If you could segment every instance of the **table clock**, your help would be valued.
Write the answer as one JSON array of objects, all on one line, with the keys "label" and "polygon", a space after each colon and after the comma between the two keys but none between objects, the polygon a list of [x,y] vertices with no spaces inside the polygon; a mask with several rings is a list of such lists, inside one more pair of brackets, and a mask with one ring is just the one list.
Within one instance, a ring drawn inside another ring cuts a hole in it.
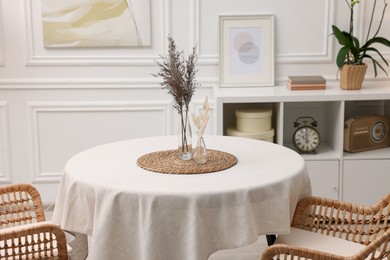
[{"label": "table clock", "polygon": [[293,143],[295,147],[299,153],[311,154],[315,154],[317,150],[316,150],[320,144],[320,135],[317,129],[316,130],[317,125],[317,121],[312,117],[308,116],[299,117],[295,120],[294,124],[294,128],[297,128],[293,135]]}]

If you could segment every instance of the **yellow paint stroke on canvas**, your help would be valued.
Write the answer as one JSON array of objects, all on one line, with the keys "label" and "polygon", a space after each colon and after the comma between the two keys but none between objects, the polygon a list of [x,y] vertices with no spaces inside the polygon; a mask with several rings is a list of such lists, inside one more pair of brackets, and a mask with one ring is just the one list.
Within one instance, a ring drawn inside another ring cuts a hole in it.
[{"label": "yellow paint stroke on canvas", "polygon": [[44,43],[46,47],[80,47],[87,46],[91,47],[96,46],[144,46],[139,33],[138,28],[132,13],[130,0],[111,0],[99,1],[95,0],[81,1],[70,1],[66,4],[60,0],[42,0],[42,11]]}]

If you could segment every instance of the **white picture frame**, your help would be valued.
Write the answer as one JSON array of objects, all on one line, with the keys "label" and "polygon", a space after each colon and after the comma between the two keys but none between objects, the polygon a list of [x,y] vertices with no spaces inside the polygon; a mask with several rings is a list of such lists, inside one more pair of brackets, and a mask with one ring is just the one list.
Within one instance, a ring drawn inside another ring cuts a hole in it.
[{"label": "white picture frame", "polygon": [[219,16],[220,44],[219,66],[220,84],[221,87],[240,87],[263,86],[275,86],[274,73],[274,14],[256,14],[254,15],[223,15]]}]

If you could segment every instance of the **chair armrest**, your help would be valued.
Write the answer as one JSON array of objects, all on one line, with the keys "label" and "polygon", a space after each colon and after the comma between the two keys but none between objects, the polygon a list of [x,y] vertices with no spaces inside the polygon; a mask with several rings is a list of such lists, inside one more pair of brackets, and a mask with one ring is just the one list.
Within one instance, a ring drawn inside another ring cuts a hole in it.
[{"label": "chair armrest", "polygon": [[47,258],[50,256],[56,256],[61,260],[68,259],[66,238],[63,230],[56,225],[48,222],[39,222],[20,226],[11,227],[0,230],[0,258],[11,259],[20,259],[25,256],[27,260],[29,257],[42,258]]},{"label": "chair armrest", "polygon": [[273,260],[275,256],[280,257],[276,259],[302,259],[299,257],[304,257],[305,259],[326,260],[344,260],[348,259],[348,258],[327,253],[315,250],[308,249],[284,244],[276,244],[278,245],[273,245],[265,249],[261,257],[261,260]]},{"label": "chair armrest", "polygon": [[[390,255],[390,229],[387,229],[387,231],[367,246],[367,248],[363,250],[356,255],[357,259],[368,259],[370,255],[370,259],[388,259],[384,257],[389,257]],[[371,257],[372,253],[375,257]]]},{"label": "chair armrest", "polygon": [[390,228],[385,233],[365,248],[353,255],[348,257],[344,256],[339,256],[332,254],[311,249],[309,249],[292,245],[282,244],[277,244],[269,247],[265,249],[262,255],[261,260],[273,260],[275,256],[279,256],[280,259],[287,259],[286,256],[291,256],[288,259],[296,259],[292,257],[295,256],[299,259],[303,256],[305,259],[328,260],[334,260],[367,259],[388,259],[386,258],[390,253]]},{"label": "chair armrest", "polygon": [[373,206],[367,206],[323,198],[317,197],[308,197],[301,200],[297,205],[291,226],[298,228],[345,239],[366,245],[373,241],[379,236],[384,233],[390,224],[390,212],[389,208],[390,202],[390,193]]}]

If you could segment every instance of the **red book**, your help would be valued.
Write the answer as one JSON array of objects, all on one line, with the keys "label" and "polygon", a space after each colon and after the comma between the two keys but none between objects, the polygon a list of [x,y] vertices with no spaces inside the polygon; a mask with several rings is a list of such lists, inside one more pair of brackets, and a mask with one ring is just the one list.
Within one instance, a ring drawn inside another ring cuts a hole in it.
[{"label": "red book", "polygon": [[292,84],[288,83],[287,86],[290,90],[321,90],[326,89],[326,84]]}]

